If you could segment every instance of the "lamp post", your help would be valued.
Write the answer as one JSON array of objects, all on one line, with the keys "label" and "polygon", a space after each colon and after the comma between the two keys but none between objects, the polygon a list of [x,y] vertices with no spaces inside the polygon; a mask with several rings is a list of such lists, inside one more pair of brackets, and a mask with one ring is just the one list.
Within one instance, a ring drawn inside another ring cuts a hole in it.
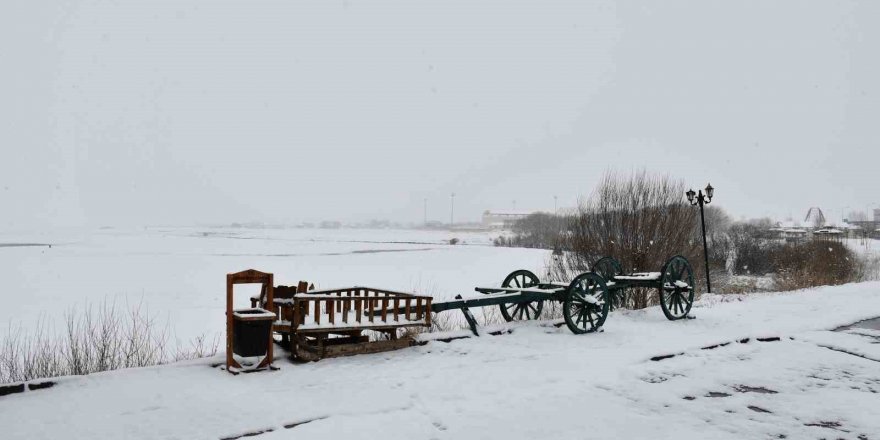
[{"label": "lamp post", "polygon": [[699,205],[700,211],[704,252],[704,258],[706,274],[707,292],[711,294],[711,287],[709,271],[708,253],[707,246],[706,230],[703,205],[710,203],[714,193],[714,189],[709,183],[705,189],[705,196],[702,189],[697,193],[690,189],[685,193],[690,204],[693,206]]}]

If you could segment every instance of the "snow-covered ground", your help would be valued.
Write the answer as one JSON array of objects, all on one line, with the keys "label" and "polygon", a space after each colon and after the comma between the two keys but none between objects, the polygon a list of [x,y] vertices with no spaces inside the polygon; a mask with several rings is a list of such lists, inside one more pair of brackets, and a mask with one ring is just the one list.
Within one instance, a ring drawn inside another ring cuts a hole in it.
[{"label": "snow-covered ground", "polygon": [[[443,298],[472,292],[475,285],[497,285],[512,270],[525,268],[541,273],[549,251],[492,247],[489,233],[409,230],[180,228],[171,227],[128,230],[66,231],[44,234],[0,233],[0,278],[3,282],[0,316],[0,341],[10,328],[31,329],[42,316],[48,323],[57,323],[68,309],[109,300],[121,305],[142,303],[161,323],[169,323],[172,336],[183,344],[200,335],[217,335],[224,330],[225,274],[251,268],[274,273],[276,284],[295,284],[300,280],[307,280],[322,288],[362,285],[423,293]],[[237,297],[245,305],[251,292],[237,286]],[[450,238],[459,238],[461,244],[449,245]]]},{"label": "snow-covered ground", "polygon": [[602,333],[575,336],[566,329],[532,323],[512,327],[509,334],[441,342],[385,353],[293,365],[278,350],[280,371],[233,376],[213,366],[220,358],[62,379],[52,388],[0,397],[0,421],[4,438],[151,439],[155,438],[220,439],[267,430],[253,439],[375,438],[390,439],[532,439],[545,438],[758,439],[877,438],[880,428],[880,332],[868,330],[830,331],[838,326],[880,315],[880,282],[811,289],[799,292],[723,298],[706,296],[694,309],[695,320],[667,322],[658,308],[612,313]]}]

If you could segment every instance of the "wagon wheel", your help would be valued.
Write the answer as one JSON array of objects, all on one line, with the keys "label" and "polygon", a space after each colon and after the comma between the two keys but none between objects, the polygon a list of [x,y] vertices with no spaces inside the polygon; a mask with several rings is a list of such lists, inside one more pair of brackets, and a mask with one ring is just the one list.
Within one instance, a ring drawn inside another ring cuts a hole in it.
[{"label": "wagon wheel", "polygon": [[592,272],[581,274],[572,281],[567,290],[563,306],[563,313],[566,324],[571,331],[576,334],[590,333],[600,329],[608,316],[610,305],[608,288],[602,276]]},{"label": "wagon wheel", "polygon": [[[543,306],[543,301],[536,301],[527,303],[504,303],[499,305],[500,311],[504,319],[508,322],[512,321],[531,320],[538,319],[541,313]],[[507,288],[525,288],[535,286],[539,284],[539,279],[535,274],[527,270],[517,270],[508,275],[502,283],[502,287]]]},{"label": "wagon wheel", "polygon": [[615,284],[614,277],[623,274],[622,268],[619,262],[612,257],[603,257],[592,266],[592,271],[604,278],[609,289],[612,300],[610,304],[611,310],[625,307],[626,303],[626,292],[624,288],[616,289],[610,288]]},{"label": "wagon wheel", "polygon": [[695,291],[695,287],[692,267],[686,258],[679,255],[671,258],[664,266],[662,273],[660,292],[660,302],[664,315],[670,320],[676,320],[685,318],[691,309],[693,303]]}]

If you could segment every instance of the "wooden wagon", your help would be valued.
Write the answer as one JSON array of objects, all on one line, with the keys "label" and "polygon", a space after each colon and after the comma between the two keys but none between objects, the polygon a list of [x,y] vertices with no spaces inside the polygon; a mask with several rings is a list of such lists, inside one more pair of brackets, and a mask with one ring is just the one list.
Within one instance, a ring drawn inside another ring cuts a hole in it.
[{"label": "wooden wagon", "polygon": [[561,302],[563,318],[569,330],[576,334],[588,333],[600,331],[608,315],[610,307],[609,292],[604,279],[593,272],[582,273],[569,283],[541,282],[533,272],[526,270],[517,270],[508,275],[499,287],[475,287],[479,295],[468,297],[457,296],[454,300],[438,302],[432,306],[432,311],[437,313],[449,310],[461,310],[474,335],[478,336],[477,323],[469,309],[475,307],[498,306],[502,316],[507,321],[534,320],[540,318],[545,300]]},{"label": "wooden wagon", "polygon": [[541,282],[533,272],[526,270],[518,270],[511,273],[503,280],[500,287],[480,287],[474,288],[480,295],[433,303],[431,310],[436,313],[448,310],[461,310],[473,333],[478,336],[476,320],[468,309],[472,307],[498,306],[502,316],[507,322],[540,319],[545,301],[556,301],[562,303],[562,316],[567,327],[575,334],[596,332],[601,330],[611,310],[622,307],[627,288],[646,288],[657,289],[662,311],[669,320],[677,320],[687,318],[693,303],[695,293],[693,271],[687,259],[682,256],[674,256],[665,263],[660,272],[634,273],[624,274],[619,262],[611,257],[602,258],[593,265],[591,272],[582,273],[569,283]]},{"label": "wooden wagon", "polygon": [[625,290],[631,288],[641,288],[656,289],[661,309],[668,320],[678,320],[688,318],[694,301],[695,293],[694,273],[692,267],[687,259],[679,254],[668,259],[659,272],[624,273],[620,263],[612,257],[604,257],[600,259],[593,265],[592,270],[604,278],[610,293],[612,309],[622,307],[626,299]]},{"label": "wooden wagon", "polygon": [[358,286],[326,290],[308,290],[315,287],[301,281],[296,288],[281,286],[275,288],[271,306],[266,307],[264,295],[252,297],[252,305],[260,304],[276,313],[277,318],[273,326],[274,331],[282,336],[281,343],[289,348],[294,359],[306,361],[318,360],[322,358],[386,351],[413,345],[414,341],[412,337],[401,337],[399,330],[412,327],[430,327],[432,297],[375,288]]}]

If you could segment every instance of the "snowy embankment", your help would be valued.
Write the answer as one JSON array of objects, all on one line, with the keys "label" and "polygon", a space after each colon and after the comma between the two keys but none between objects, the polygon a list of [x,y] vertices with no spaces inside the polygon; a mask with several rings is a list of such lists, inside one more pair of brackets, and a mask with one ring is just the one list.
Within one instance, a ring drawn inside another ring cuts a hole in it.
[{"label": "snowy embankment", "polygon": [[[271,229],[168,227],[131,230],[106,230],[42,234],[0,233],[0,279],[4,280],[3,306],[0,310],[0,341],[11,327],[33,332],[40,318],[57,330],[63,330],[65,311],[114,300],[122,309],[139,304],[162,325],[168,323],[172,345],[177,340],[186,347],[194,337],[220,335],[225,328],[225,274],[252,268],[274,273],[276,284],[290,285],[306,279],[320,288],[366,285],[401,291],[413,291],[442,299],[472,292],[476,285],[497,285],[513,270],[523,268],[541,274],[550,251],[492,247],[489,233],[452,231],[337,229]],[[245,286],[236,286],[238,306],[247,306],[252,292]],[[459,238],[460,245],[449,245],[450,238]]]},{"label": "snowy embankment", "polygon": [[386,353],[293,365],[278,351],[280,371],[233,376],[210,365],[221,361],[220,357],[186,363],[60,379],[53,388],[0,397],[0,422],[5,438],[145,439],[150,438],[218,439],[265,431],[253,439],[310,438],[456,439],[621,438],[730,439],[791,438],[875,438],[880,431],[880,346],[877,333],[869,330],[830,331],[840,326],[880,315],[880,283],[861,283],[781,294],[765,294],[720,301],[718,297],[704,298],[693,311],[697,319],[675,322],[666,321],[658,308],[612,313],[603,333],[574,336],[565,329],[533,323],[512,326],[509,334],[442,342]]}]

